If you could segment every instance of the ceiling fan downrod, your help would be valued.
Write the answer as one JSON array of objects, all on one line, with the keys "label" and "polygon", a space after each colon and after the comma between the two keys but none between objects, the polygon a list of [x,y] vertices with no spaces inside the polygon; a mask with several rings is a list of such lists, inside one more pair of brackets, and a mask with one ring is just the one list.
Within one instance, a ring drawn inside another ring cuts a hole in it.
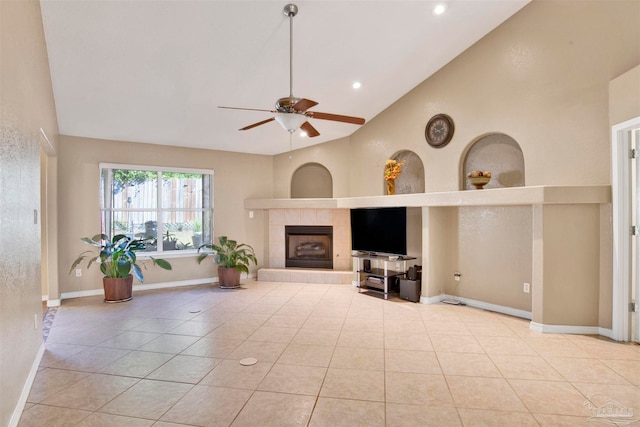
[{"label": "ceiling fan downrod", "polygon": [[297,15],[298,11],[298,7],[294,4],[289,4],[284,7],[283,12],[285,16],[289,17],[290,29],[290,98],[293,98],[293,37],[293,18]]}]

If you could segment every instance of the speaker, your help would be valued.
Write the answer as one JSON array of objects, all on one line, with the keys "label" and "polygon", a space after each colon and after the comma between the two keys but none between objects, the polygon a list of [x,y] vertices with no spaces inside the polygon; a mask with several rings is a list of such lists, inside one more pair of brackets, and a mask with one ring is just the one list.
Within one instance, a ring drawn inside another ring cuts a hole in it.
[{"label": "speaker", "polygon": [[413,267],[409,267],[409,269],[407,273],[407,279],[410,280],[414,281],[417,280],[417,270],[415,266],[411,266]]},{"label": "speaker", "polygon": [[420,302],[421,284],[420,280],[412,280],[400,279],[400,298],[414,302]]},{"label": "speaker", "polygon": [[367,259],[364,259],[363,262],[363,271],[366,272],[371,272],[371,261]]}]

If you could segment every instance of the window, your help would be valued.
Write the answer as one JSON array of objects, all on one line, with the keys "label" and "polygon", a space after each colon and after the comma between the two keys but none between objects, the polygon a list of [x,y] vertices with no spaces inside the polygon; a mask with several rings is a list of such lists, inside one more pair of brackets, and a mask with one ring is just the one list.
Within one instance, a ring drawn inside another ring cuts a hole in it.
[{"label": "window", "polygon": [[110,164],[101,164],[101,206],[102,232],[110,236],[124,234],[133,237],[147,239],[147,252],[172,252],[184,250],[195,251],[202,243],[211,243],[213,234],[213,170],[180,169]]}]

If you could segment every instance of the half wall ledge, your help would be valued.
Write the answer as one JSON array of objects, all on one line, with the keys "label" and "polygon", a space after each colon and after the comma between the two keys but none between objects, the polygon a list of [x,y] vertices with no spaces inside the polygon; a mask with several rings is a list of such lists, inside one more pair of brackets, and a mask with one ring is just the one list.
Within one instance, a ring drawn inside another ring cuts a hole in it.
[{"label": "half wall ledge", "polygon": [[508,206],[558,204],[606,204],[611,203],[611,185],[597,185],[595,186],[533,186],[460,191],[408,194],[388,196],[372,196],[325,199],[246,199],[244,203],[246,209],[289,209],[310,208],[325,209],[400,206],[413,207],[449,207],[472,206]]}]

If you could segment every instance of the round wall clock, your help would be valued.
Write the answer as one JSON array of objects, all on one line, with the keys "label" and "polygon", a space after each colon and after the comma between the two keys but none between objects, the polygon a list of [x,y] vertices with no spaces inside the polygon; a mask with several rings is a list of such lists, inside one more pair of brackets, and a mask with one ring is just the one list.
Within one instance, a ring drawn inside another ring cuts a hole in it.
[{"label": "round wall clock", "polygon": [[428,144],[435,148],[442,148],[450,142],[454,133],[454,123],[450,116],[443,114],[439,114],[432,117],[427,124],[425,130],[425,137]]}]

